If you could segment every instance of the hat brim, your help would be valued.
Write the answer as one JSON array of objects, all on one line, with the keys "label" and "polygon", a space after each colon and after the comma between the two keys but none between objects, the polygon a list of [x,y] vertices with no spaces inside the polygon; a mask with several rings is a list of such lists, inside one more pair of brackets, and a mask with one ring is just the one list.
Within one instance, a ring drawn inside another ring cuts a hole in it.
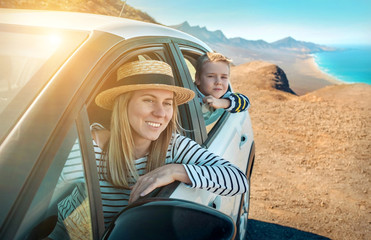
[{"label": "hat brim", "polygon": [[186,88],[175,86],[163,84],[134,84],[132,85],[128,85],[116,87],[106,90],[98,94],[95,100],[96,104],[101,107],[108,110],[112,110],[115,99],[120,95],[127,92],[139,90],[156,89],[164,90],[168,90],[174,92],[174,96],[177,106],[183,104],[193,99],[196,94],[191,90]]}]

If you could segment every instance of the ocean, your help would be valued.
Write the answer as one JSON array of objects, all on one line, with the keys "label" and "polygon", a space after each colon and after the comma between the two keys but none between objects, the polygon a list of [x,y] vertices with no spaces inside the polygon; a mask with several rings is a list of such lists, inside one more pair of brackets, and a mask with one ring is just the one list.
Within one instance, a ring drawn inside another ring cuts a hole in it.
[{"label": "ocean", "polygon": [[317,53],[313,54],[314,57],[317,64],[321,70],[334,77],[341,81],[348,83],[364,83],[371,84],[371,45],[369,46],[336,46],[339,50],[331,52],[325,52]]}]

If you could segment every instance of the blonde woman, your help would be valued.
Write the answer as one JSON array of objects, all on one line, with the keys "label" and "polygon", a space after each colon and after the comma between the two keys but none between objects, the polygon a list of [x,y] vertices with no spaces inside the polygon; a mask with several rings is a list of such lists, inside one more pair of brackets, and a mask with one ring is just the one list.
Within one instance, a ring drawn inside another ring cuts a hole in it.
[{"label": "blonde woman", "polygon": [[123,65],[117,70],[117,79],[119,86],[101,92],[96,98],[97,105],[103,108],[112,110],[112,114],[110,131],[104,130],[93,131],[93,138],[97,144],[95,148],[100,176],[100,183],[105,223],[106,227],[119,212],[123,210],[127,205],[157,188],[179,180],[192,188],[203,188],[221,195],[233,196],[247,191],[247,179],[242,171],[227,161],[203,148],[191,139],[177,134],[177,106],[191,100],[195,95],[193,91],[181,87],[175,86],[171,68],[167,63],[153,60],[129,62]]}]

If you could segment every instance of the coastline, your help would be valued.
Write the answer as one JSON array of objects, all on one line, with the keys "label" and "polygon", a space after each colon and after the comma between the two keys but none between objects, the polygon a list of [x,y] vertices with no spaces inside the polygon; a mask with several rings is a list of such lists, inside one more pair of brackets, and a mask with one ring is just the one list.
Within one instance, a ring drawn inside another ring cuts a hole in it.
[{"label": "coastline", "polygon": [[339,79],[323,70],[321,68],[317,63],[315,59],[315,58],[314,54],[308,54],[308,61],[311,66],[312,64],[313,71],[317,73],[315,74],[318,74],[318,76],[322,76],[324,80],[326,80],[334,84],[345,84],[346,82]]},{"label": "coastline", "polygon": [[346,84],[346,83],[327,73],[321,70],[312,54],[295,54],[291,55],[287,55],[281,58],[279,65],[285,72],[289,81],[290,87],[299,95],[305,95],[305,94],[319,89],[329,85],[338,84]]}]

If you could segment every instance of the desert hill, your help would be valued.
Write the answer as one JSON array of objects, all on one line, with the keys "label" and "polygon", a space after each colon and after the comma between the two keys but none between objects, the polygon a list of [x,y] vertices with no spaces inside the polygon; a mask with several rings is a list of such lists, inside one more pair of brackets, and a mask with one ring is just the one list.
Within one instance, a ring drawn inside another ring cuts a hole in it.
[{"label": "desert hill", "polygon": [[245,84],[248,83],[251,87],[255,87],[259,89],[271,90],[274,89],[283,91],[288,93],[295,94],[293,90],[290,88],[288,80],[284,71],[276,65],[267,62],[261,61],[253,61],[243,64],[239,65],[233,68],[233,78],[244,79],[235,84],[238,86],[241,84]]},{"label": "desert hill", "polygon": [[[371,85],[353,84],[334,85],[300,96],[278,90],[272,86],[272,64],[264,62],[254,62],[231,68],[231,80],[235,91],[245,94],[250,98],[251,104],[250,113],[256,146],[256,156],[252,179],[250,218],[291,227],[333,239],[367,239],[371,236],[370,221],[371,217],[370,188],[371,171],[370,167],[371,145],[370,107],[366,105],[371,96]],[[250,232],[254,239],[265,238],[256,232]]]},{"label": "desert hill", "polygon": [[[44,10],[67,11],[81,12],[90,13],[113,16],[119,16],[121,11],[124,4],[121,0],[90,0],[88,1],[72,0],[63,1],[47,0],[23,1],[5,0],[0,0],[0,7],[7,8],[30,9]],[[125,6],[121,16],[122,17],[138,20],[148,22],[156,23],[156,21],[150,16],[148,14],[134,8],[127,4]]]},{"label": "desert hill", "polygon": [[332,101],[338,104],[343,105],[347,105],[350,107],[355,106],[359,108],[371,109],[371,86],[367,84],[357,83],[359,84],[351,84],[333,85],[327,86],[318,90],[309,93],[301,97],[301,99],[311,101]]}]

